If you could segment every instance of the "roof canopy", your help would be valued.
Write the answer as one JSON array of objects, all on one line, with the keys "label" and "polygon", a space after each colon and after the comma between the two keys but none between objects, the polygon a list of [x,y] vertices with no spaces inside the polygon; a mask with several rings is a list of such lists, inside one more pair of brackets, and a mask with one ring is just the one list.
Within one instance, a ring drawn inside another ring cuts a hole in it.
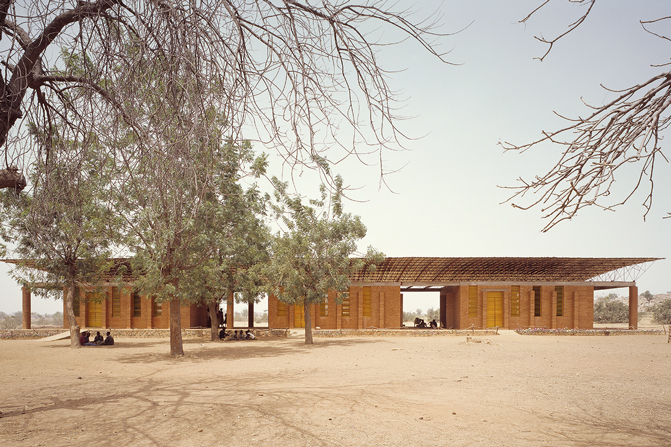
[{"label": "roof canopy", "polygon": [[352,277],[352,282],[387,283],[410,283],[437,284],[441,283],[509,281],[526,282],[584,282],[609,272],[654,261],[661,258],[570,258],[502,257],[498,258],[488,257],[388,257],[373,271],[363,270]]},{"label": "roof canopy", "polygon": [[[352,275],[352,283],[391,283],[412,286],[412,285],[437,286],[442,284],[472,282],[576,282],[597,281],[623,281],[622,276],[616,272],[623,272],[631,278],[627,281],[635,281],[637,274],[642,271],[640,265],[662,259],[660,258],[574,258],[520,257],[388,257],[373,270],[365,269]],[[115,258],[107,275],[109,280],[122,272],[123,281],[133,282],[133,274],[128,258]],[[23,265],[33,268],[38,268],[34,260],[5,259],[4,262]],[[602,278],[607,274],[612,274],[610,279]]]}]

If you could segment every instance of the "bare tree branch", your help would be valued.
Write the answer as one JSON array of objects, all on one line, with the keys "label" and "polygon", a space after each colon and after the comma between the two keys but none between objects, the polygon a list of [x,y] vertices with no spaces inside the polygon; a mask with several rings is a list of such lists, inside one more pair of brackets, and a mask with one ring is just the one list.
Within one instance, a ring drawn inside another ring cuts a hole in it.
[{"label": "bare tree branch", "polygon": [[[188,46],[196,53],[187,58],[198,63],[191,71],[218,84],[220,108],[228,118],[228,136],[235,141],[242,141],[242,135],[276,150],[291,167],[318,169],[327,174],[329,165],[349,156],[357,157],[369,164],[368,155],[377,153],[381,178],[386,174],[382,154],[385,150],[401,147],[404,136],[397,126],[394,94],[388,83],[388,75],[379,64],[376,52],[387,46],[409,39],[445,62],[444,55],[434,47],[435,39],[449,35],[434,32],[441,18],[435,14],[413,23],[410,10],[395,11],[387,2],[369,0],[356,4],[331,2],[224,0],[216,3],[173,0],[132,0],[125,2],[110,0],[53,5],[46,11],[34,0],[22,0],[26,3],[0,2],[0,32],[12,42],[0,55],[8,66],[0,97],[0,142],[8,163],[27,164],[32,152],[30,140],[16,125],[32,107],[58,110],[74,96],[92,101],[100,114],[121,114],[138,135],[143,135],[143,122],[137,121],[133,111],[143,107],[138,98],[121,96],[119,73],[124,70],[134,71],[136,78],[122,82],[144,82],[143,65],[134,65],[145,53],[164,61],[167,67],[178,62],[171,50],[176,41]],[[27,91],[43,85],[57,94],[33,101]],[[377,30],[380,25],[387,29],[385,41]],[[20,5],[27,13],[19,18],[16,11]],[[65,85],[81,91],[66,90]],[[49,114],[35,113],[36,118]],[[138,150],[154,150],[140,146]]]},{"label": "bare tree branch", "polygon": [[[541,57],[537,57],[540,61],[544,60],[546,56],[550,53],[555,43],[573,31],[583,23],[592,10],[592,9],[597,0],[567,0],[571,3],[580,4],[589,4],[587,11],[575,21],[569,25],[567,30],[553,39],[547,39],[542,36],[534,36],[534,38],[548,45],[547,51]],[[551,0],[546,0],[523,19],[517,23],[526,23],[531,17],[548,4]]]}]

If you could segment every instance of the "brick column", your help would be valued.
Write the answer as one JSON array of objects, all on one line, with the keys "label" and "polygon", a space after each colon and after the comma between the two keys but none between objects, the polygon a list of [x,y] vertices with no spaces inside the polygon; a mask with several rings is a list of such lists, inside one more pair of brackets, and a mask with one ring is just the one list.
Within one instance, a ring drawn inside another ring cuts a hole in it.
[{"label": "brick column", "polygon": [[446,324],[447,316],[447,299],[446,292],[443,287],[443,289],[440,293],[440,327],[443,328],[447,327],[447,322]]},{"label": "brick column", "polygon": [[31,329],[31,290],[26,286],[22,286],[22,329]]},{"label": "brick column", "polygon": [[529,327],[535,327],[535,294],[532,287],[529,293]]},{"label": "brick column", "polygon": [[511,310],[510,312],[511,302],[511,293],[508,291],[503,291],[503,317],[502,321],[503,325],[503,328],[508,329],[510,328],[510,316]]},{"label": "brick column", "polygon": [[557,293],[555,289],[552,293],[551,317],[551,328],[553,329],[557,327]]},{"label": "brick column", "polygon": [[103,301],[102,306],[102,317],[101,328],[108,328],[107,319],[108,313],[108,309],[111,305],[112,295],[112,287],[108,287],[105,293],[107,298]]},{"label": "brick column", "polygon": [[231,292],[227,300],[227,324],[226,329],[233,329],[234,327],[234,302],[233,295]]},{"label": "brick column", "polygon": [[356,292],[357,302],[357,329],[362,329],[363,327],[363,295],[361,291],[357,291],[359,292]]},{"label": "brick column", "polygon": [[488,328],[487,327],[487,308],[488,306],[486,292],[484,291],[479,291],[478,296],[479,301],[481,302],[482,314],[482,320],[481,327],[484,329]]},{"label": "brick column", "polygon": [[[125,322],[125,328],[132,328],[132,321],[134,309],[133,296],[133,290],[130,288],[125,288],[120,292],[121,306],[121,313],[122,317]],[[169,305],[168,308],[168,314],[169,312]]]},{"label": "brick column", "polygon": [[341,304],[337,304],[336,307],[336,329],[338,329],[338,330],[342,328],[342,306]]},{"label": "brick column", "polygon": [[638,290],[637,286],[630,286],[629,289],[629,329],[638,329]]},{"label": "brick column", "polygon": [[578,312],[579,308],[578,304],[580,299],[580,294],[576,291],[573,295],[573,328],[578,330],[579,326],[579,316]]},{"label": "brick column", "polygon": [[378,326],[381,328],[385,328],[385,293],[381,291],[379,294],[380,309],[379,312],[379,322]]}]

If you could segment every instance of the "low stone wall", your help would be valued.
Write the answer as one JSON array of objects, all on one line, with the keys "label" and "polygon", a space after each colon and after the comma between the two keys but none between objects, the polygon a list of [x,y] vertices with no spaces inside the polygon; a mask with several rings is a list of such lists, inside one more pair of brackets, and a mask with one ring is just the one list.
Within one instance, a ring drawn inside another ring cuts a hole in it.
[{"label": "low stone wall", "polygon": [[[43,328],[39,329],[22,329],[0,330],[0,340],[35,339],[39,339],[48,337],[69,331],[68,329],[52,328]],[[114,338],[169,338],[170,334],[170,329],[120,329],[108,328],[99,330],[103,336],[109,330]],[[210,328],[188,328],[182,330],[182,339],[210,339]],[[257,338],[287,337],[287,329],[260,328],[251,329]],[[98,329],[89,329],[94,336]]]},{"label": "low stone wall", "polygon": [[32,339],[38,339],[53,336],[65,332],[69,332],[69,330],[56,328],[41,328],[39,329],[16,329],[0,330],[0,340]]},{"label": "low stone wall", "polygon": [[436,329],[424,329],[420,330],[412,329],[356,329],[328,330],[321,329],[312,331],[313,337],[345,337],[352,336],[397,337],[420,337],[443,336],[465,336],[498,335],[498,330],[472,330]]},{"label": "low stone wall", "polygon": [[[170,329],[105,329],[100,331],[104,335],[107,331],[111,332],[113,337],[117,338],[169,338],[170,334]],[[251,330],[257,338],[283,337],[287,337],[287,331],[283,329],[263,328],[255,328]],[[182,329],[182,339],[196,339],[201,338],[210,339],[210,328],[189,328],[187,329]]]},{"label": "low stone wall", "polygon": [[516,332],[521,335],[556,335],[579,336],[602,336],[635,335],[659,335],[667,333],[662,329],[610,329],[606,328],[594,329],[574,329],[562,328],[558,329],[538,328],[528,328],[524,329],[517,329]]}]

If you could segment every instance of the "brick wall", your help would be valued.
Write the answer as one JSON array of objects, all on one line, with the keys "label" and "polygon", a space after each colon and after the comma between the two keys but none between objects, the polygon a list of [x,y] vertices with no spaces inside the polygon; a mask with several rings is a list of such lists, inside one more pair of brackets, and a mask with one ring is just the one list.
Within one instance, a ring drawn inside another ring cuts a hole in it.
[{"label": "brick wall", "polygon": [[[477,285],[478,313],[477,317],[469,317],[469,285],[460,286],[455,293],[455,302],[454,327],[461,329],[469,328],[472,324],[475,328],[485,328],[487,324],[487,291],[503,291],[503,307],[504,311],[502,327],[508,329],[531,327],[591,329],[593,325],[593,286],[563,286],[563,316],[557,316],[557,293],[554,285],[546,285],[540,286],[540,316],[535,316],[535,299],[532,285],[520,285],[520,315],[516,317],[511,316],[511,285]],[[451,297],[448,292],[447,297],[448,303]],[[448,325],[450,320],[448,312],[447,321]]]},{"label": "brick wall", "polygon": [[[350,316],[342,316],[342,304],[336,304],[336,292],[330,292],[327,301],[327,316],[320,316],[320,306],[316,304],[311,307],[312,324],[313,328],[318,326],[323,329],[357,329],[377,327],[398,328],[400,324],[402,313],[402,304],[399,286],[371,286],[371,316],[363,316],[363,286],[350,287],[349,299],[350,303]],[[287,327],[292,328],[296,326],[294,319],[295,306],[286,306],[286,316],[277,316],[278,303],[276,296],[269,296],[268,306],[269,326],[278,328]]]}]

